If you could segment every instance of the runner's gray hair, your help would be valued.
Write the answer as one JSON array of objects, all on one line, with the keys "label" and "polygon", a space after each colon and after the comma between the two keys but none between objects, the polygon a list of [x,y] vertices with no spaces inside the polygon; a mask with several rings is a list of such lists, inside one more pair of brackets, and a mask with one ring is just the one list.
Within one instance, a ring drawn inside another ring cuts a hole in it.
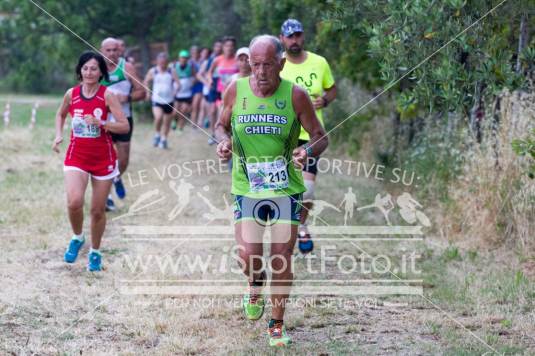
[{"label": "runner's gray hair", "polygon": [[248,48],[252,49],[254,44],[255,44],[260,41],[268,41],[272,43],[275,48],[276,52],[276,55],[278,60],[282,59],[283,55],[283,47],[280,41],[277,37],[271,35],[265,34],[261,35],[259,35],[254,37],[251,41]]}]

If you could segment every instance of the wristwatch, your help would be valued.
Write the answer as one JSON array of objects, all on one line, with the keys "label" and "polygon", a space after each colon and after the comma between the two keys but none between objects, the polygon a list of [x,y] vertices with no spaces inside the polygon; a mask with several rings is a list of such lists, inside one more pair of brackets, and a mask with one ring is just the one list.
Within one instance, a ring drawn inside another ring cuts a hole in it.
[{"label": "wristwatch", "polygon": [[320,97],[323,99],[323,107],[327,107],[329,104],[329,103],[328,99],[324,96]]},{"label": "wristwatch", "polygon": [[302,146],[304,149],[308,157],[311,157],[313,152],[312,153],[312,148],[310,144],[308,143],[307,143]]}]

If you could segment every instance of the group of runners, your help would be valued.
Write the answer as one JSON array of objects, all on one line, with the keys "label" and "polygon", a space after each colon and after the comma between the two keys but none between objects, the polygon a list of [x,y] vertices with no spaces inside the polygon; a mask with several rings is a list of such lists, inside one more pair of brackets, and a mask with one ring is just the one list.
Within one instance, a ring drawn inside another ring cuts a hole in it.
[{"label": "group of runners", "polygon": [[235,237],[239,248],[239,263],[250,285],[242,300],[245,317],[256,321],[263,315],[265,304],[263,291],[269,277],[261,261],[263,254],[263,232],[268,225],[271,230],[270,263],[270,295],[272,315],[268,325],[269,342],[271,346],[284,346],[291,342],[284,326],[285,303],[289,296],[292,282],[292,254],[297,240],[300,252],[309,254],[313,249],[313,241],[306,226],[307,211],[312,208],[317,159],[329,144],[323,125],[322,109],[336,98],[335,83],[326,59],[304,49],[305,36],[302,24],[293,18],[282,23],[280,36],[261,35],[252,39],[248,46],[236,50],[236,40],[230,36],[214,43],[212,50],[195,46],[179,51],[177,60],[172,63],[166,53],[158,54],[155,66],[149,70],[142,82],[131,62],[124,57],[124,41],[108,37],[102,41],[100,52],[85,52],[80,57],[75,70],[80,83],[67,91],[56,116],[56,134],[52,147],[57,153],[63,138],[63,127],[68,113],[72,119],[71,139],[64,161],[68,214],[73,234],[64,256],[65,262],[74,263],[85,241],[83,204],[88,182],[92,185],[90,216],[91,247],[89,251],[87,269],[92,272],[102,270],[102,254],[99,250],[106,223],[106,210],[115,209],[110,191],[113,184],[118,198],[125,198],[126,190],[120,178],[128,166],[133,125],[131,102],[140,100],[151,99],[155,130],[152,145],[167,150],[171,128],[175,126],[180,133],[188,120],[194,128],[210,128],[209,144],[217,143],[216,153],[221,159],[232,160],[232,193],[234,197]]}]

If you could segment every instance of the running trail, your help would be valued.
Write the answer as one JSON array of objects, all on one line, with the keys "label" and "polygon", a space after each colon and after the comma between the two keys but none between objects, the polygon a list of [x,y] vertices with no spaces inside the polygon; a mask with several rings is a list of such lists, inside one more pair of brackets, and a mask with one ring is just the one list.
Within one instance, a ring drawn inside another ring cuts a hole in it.
[{"label": "running trail", "polygon": [[[214,146],[208,146],[206,134],[188,126],[182,134],[171,132],[169,151],[151,147],[152,128],[139,123],[134,130],[130,168],[123,178],[127,191],[126,200],[117,202],[119,210],[108,215],[108,224],[102,244],[104,272],[94,274],[86,272],[88,244],[84,247],[77,262],[69,266],[61,260],[70,234],[65,211],[60,157],[46,151],[26,152],[24,142],[33,140],[29,134],[6,136],[28,160],[3,162],[2,169],[16,177],[9,181],[17,192],[6,195],[6,199],[28,199],[26,213],[18,212],[13,224],[2,227],[3,255],[0,261],[3,287],[0,293],[0,349],[8,353],[34,352],[41,354],[74,353],[95,354],[237,354],[270,353],[266,332],[270,311],[269,305],[261,320],[253,322],[244,319],[240,304],[245,282],[232,258],[232,204],[228,166],[217,161]],[[420,295],[401,295],[399,291],[416,290],[422,286],[418,263],[425,263],[426,241],[400,238],[423,237],[418,235],[379,235],[353,234],[347,229],[342,235],[330,233],[344,225],[344,197],[351,186],[360,208],[372,204],[376,196],[391,193],[393,201],[403,190],[388,192],[383,182],[370,173],[369,177],[349,172],[327,152],[318,180],[316,198],[316,226],[324,228],[324,233],[315,235],[315,251],[309,256],[295,255],[295,291],[287,308],[285,323],[294,343],[288,351],[298,354],[418,354],[441,353],[451,347],[451,341],[440,337],[433,325],[445,325],[462,335],[461,339],[485,351],[474,338]],[[374,207],[354,212],[353,217],[346,216],[348,226],[388,226],[382,211]],[[415,263],[415,270],[401,270],[402,261],[413,252],[421,256]],[[393,211],[389,213],[392,225],[408,225]],[[22,179],[18,174],[29,170],[39,181]],[[473,323],[468,315],[454,315],[465,324]],[[42,146],[46,148],[49,141],[43,138]],[[389,240],[373,240],[378,237],[393,238]],[[302,293],[308,285],[313,292]]]}]

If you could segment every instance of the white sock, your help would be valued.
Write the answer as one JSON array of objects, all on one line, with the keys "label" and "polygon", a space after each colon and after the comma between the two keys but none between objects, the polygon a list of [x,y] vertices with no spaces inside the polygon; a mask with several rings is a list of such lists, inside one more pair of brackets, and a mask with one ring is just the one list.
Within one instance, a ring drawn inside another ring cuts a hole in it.
[{"label": "white sock", "polygon": [[102,256],[102,255],[99,249],[96,249],[90,248],[90,253],[95,253],[101,256]]},{"label": "white sock", "polygon": [[153,136],[156,138],[160,138],[160,134],[158,133],[157,133]]},{"label": "white sock", "polygon": [[85,239],[83,231],[81,234],[73,234],[72,239],[73,239],[80,241],[84,241]]}]

